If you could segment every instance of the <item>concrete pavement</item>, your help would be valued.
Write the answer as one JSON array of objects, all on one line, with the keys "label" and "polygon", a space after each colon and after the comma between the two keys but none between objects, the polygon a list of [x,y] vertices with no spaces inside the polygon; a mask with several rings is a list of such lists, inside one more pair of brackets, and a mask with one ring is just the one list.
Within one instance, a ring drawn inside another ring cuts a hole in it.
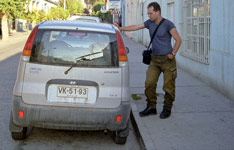
[{"label": "concrete pavement", "polygon": [[18,45],[16,44],[24,42],[23,45],[24,44],[26,43],[24,41],[26,40],[30,33],[31,32],[16,32],[11,36],[9,36],[9,39],[4,41],[1,41],[0,39],[0,61],[2,61],[9,57],[14,55],[18,53],[24,49],[20,49],[20,50],[19,52]]},{"label": "concrete pavement", "polygon": [[146,72],[147,66],[142,63],[142,51],[146,48],[142,45],[125,37],[125,45],[130,48],[130,53],[128,55],[130,66],[130,78],[131,94],[136,94],[141,100],[132,100],[132,112],[144,144],[147,150],[234,150],[234,102],[189,74],[185,71],[178,67],[178,75],[176,83],[176,98],[172,112],[172,114],[170,118],[163,120],[159,118],[159,115],[162,110],[163,104],[163,93],[162,89],[163,81],[162,74],[160,77],[157,89],[158,97],[158,103],[157,107],[158,111],[158,115],[143,117],[139,117],[139,111],[143,110],[146,106],[144,91],[145,74]]}]

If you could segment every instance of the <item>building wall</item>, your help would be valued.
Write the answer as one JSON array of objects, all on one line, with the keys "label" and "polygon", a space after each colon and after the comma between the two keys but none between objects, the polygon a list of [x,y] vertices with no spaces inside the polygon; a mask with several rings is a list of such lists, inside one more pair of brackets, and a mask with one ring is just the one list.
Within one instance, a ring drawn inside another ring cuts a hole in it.
[{"label": "building wall", "polygon": [[[137,0],[126,0],[126,4],[125,8],[126,10],[125,14],[126,18],[125,23],[126,26],[137,24],[137,14],[136,16],[138,7],[138,2],[135,1]],[[137,34],[137,32],[133,31],[135,32],[126,32],[125,34],[130,37],[133,38],[135,38]],[[130,12],[132,13],[129,13]]]},{"label": "building wall", "polygon": [[185,57],[181,56],[178,57],[177,61],[179,64],[181,66],[199,78],[218,90],[228,97],[234,100],[234,54],[234,10],[233,12],[234,6],[234,0],[227,0],[223,1],[217,0],[212,0],[211,3],[210,9],[211,14],[210,15],[211,19],[210,36],[210,64],[203,64]]},{"label": "building wall", "polygon": [[126,9],[125,4],[126,4],[126,0],[122,0],[121,6],[122,20],[122,26],[125,26],[125,20],[126,16],[125,18],[126,12],[125,14],[126,10],[125,12]]},{"label": "building wall", "polygon": [[[29,11],[36,10],[44,10],[47,14],[48,12],[51,7],[56,7],[56,5],[55,4],[45,0],[32,0],[30,3],[29,7]],[[55,2],[57,1],[53,1],[51,2]]]},{"label": "building wall", "polygon": [[[141,9],[144,9],[143,4],[144,6],[144,0],[125,0],[125,13],[124,26],[126,26],[140,24],[144,23],[144,11]],[[138,30],[140,31],[126,32],[125,33],[126,35],[130,37],[134,40],[140,42],[144,39],[143,34],[143,30]]]},{"label": "building wall", "polygon": [[[234,0],[222,0],[224,1],[216,0],[211,0],[210,11],[211,24],[210,27],[210,45],[209,64],[205,64],[180,55],[183,45],[180,49],[176,57],[178,65],[202,80],[211,86],[215,88],[228,97],[234,100],[234,37]],[[183,12],[183,0],[156,0],[158,2],[161,6],[162,12],[162,16],[166,18],[168,17],[168,4],[173,2],[175,6],[175,20],[174,22],[179,33],[183,38],[183,20],[182,16]],[[144,29],[143,32],[142,38],[137,37],[135,33],[131,33],[127,35],[141,42],[146,45],[148,44],[150,40],[148,30]],[[144,10],[143,19],[144,21],[148,19],[147,12],[147,5],[154,0],[146,0],[138,6],[142,5]],[[127,25],[134,24],[134,20],[139,20],[130,15],[126,15],[126,20],[131,20],[125,24]],[[133,13],[137,15],[136,10],[129,9],[124,13],[129,14]],[[139,8],[138,11],[139,14]]]}]

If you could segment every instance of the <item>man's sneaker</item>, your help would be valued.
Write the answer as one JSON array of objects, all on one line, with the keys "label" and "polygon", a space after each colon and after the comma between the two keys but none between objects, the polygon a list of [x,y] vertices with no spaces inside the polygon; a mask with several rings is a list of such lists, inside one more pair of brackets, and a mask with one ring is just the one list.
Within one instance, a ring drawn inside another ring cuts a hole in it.
[{"label": "man's sneaker", "polygon": [[139,112],[139,115],[142,117],[150,115],[156,115],[157,114],[157,110],[155,109],[149,108],[151,107],[146,107],[143,111]]},{"label": "man's sneaker", "polygon": [[166,119],[166,118],[170,117],[171,113],[171,111],[167,109],[164,108],[160,115],[161,120],[162,119]]}]

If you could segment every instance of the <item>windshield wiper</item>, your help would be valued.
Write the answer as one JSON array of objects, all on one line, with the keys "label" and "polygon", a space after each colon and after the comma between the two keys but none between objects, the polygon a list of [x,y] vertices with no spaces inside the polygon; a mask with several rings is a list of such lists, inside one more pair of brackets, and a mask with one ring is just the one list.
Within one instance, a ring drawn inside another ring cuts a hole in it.
[{"label": "windshield wiper", "polygon": [[85,58],[85,57],[97,54],[102,53],[104,52],[95,52],[97,53],[93,53],[82,56],[75,58],[76,59],[76,63],[74,64],[65,71],[64,74],[68,74],[69,71],[79,63],[77,62],[84,61],[91,61],[91,59],[89,59]]}]

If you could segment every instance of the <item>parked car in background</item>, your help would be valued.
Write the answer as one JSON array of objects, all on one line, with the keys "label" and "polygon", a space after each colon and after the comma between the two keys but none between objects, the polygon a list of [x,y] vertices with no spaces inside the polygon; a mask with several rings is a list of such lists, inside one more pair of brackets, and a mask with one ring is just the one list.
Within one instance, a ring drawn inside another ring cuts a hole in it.
[{"label": "parked car in background", "polygon": [[26,138],[26,134],[27,128],[31,126],[36,127],[73,130],[107,130],[115,132],[115,142],[122,145],[126,142],[129,131],[130,99],[128,58],[127,57],[128,49],[126,49],[120,32],[115,26],[108,24],[87,23],[71,21],[50,21],[44,22],[36,26],[31,33],[26,43],[19,63],[17,77],[13,93],[12,108],[9,128],[13,139],[20,140]]},{"label": "parked car in background", "polygon": [[75,21],[86,22],[100,23],[101,21],[99,17],[95,16],[86,16],[74,15],[70,17],[69,20]]}]

